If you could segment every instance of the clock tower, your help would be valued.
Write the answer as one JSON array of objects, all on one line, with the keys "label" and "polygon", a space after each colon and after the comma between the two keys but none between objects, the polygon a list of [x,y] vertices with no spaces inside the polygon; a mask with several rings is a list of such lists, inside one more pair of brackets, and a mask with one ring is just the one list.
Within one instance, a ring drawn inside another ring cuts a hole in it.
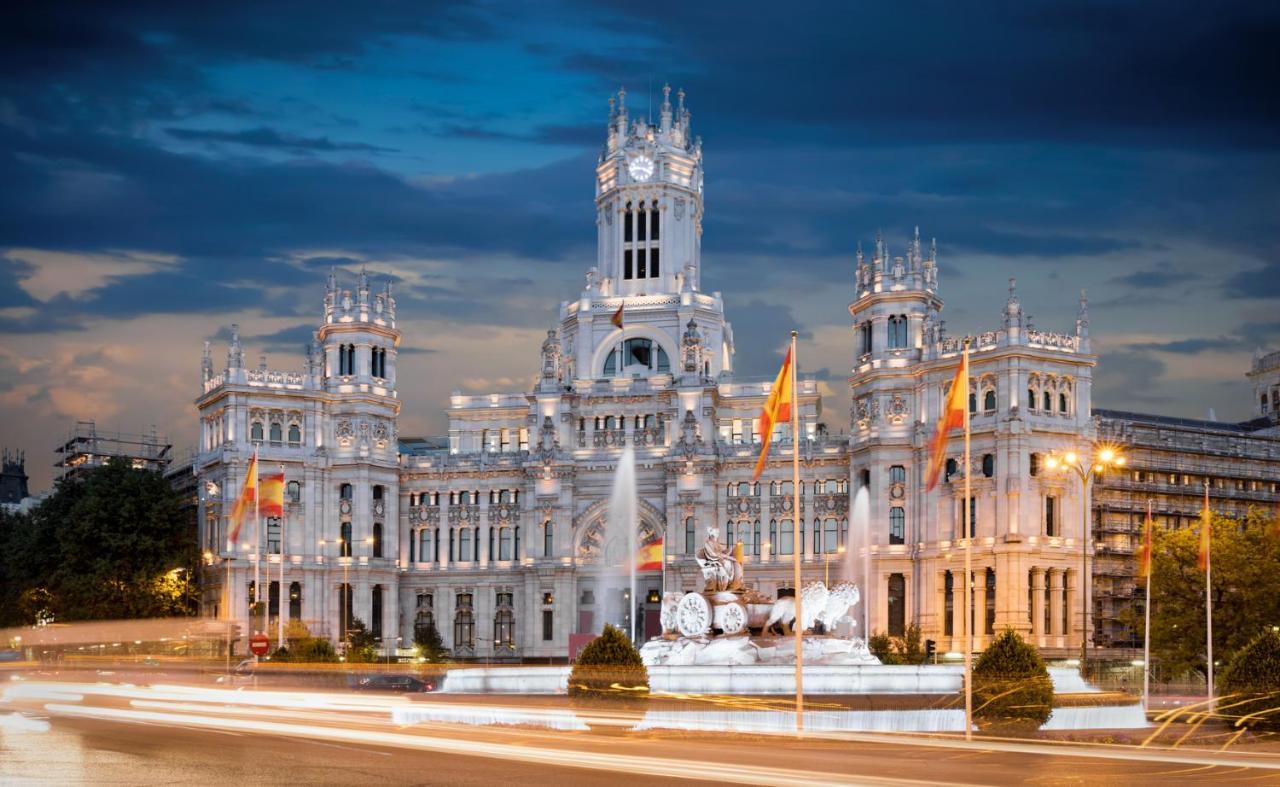
[{"label": "clock tower", "polygon": [[596,194],[598,241],[597,267],[604,293],[611,296],[648,295],[698,290],[702,207],[702,168],[701,141],[693,136],[682,90],[677,93],[677,104],[672,107],[670,86],[664,86],[658,125],[629,117],[624,89],[611,99],[607,140],[596,170]]}]

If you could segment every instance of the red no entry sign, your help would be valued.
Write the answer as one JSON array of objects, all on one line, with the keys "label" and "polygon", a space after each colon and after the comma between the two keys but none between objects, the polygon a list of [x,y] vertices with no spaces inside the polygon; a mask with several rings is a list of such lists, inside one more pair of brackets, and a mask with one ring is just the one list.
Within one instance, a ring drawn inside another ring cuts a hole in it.
[{"label": "red no entry sign", "polygon": [[265,634],[255,634],[249,638],[249,648],[252,653],[259,656],[264,655],[268,652],[270,645],[270,640]]}]

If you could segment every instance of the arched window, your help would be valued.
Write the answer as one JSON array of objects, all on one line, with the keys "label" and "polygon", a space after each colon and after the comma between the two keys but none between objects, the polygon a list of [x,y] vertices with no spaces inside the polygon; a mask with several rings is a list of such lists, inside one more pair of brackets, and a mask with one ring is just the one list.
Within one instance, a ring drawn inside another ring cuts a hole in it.
[{"label": "arched window", "polygon": [[500,592],[496,594],[496,608],[494,622],[494,645],[495,651],[500,650],[515,651],[514,633],[515,629],[514,624],[513,593]]},{"label": "arched window", "polygon": [[383,524],[375,522],[373,528],[372,556],[375,558],[383,558]]},{"label": "arched window", "polygon": [[471,538],[472,532],[471,528],[463,528],[460,532],[459,541],[458,562],[472,562],[472,543]]},{"label": "arched window", "polygon": [[343,483],[340,487],[340,500],[350,501],[353,497],[353,486],[349,483]]},{"label": "arched window", "polygon": [[989,389],[984,393],[983,406],[984,412],[991,413],[996,410],[996,394],[993,389]]},{"label": "arched window", "polygon": [[272,422],[270,426],[269,435],[270,442],[273,444],[277,444],[281,443],[283,439],[282,430],[282,425],[278,422]]},{"label": "arched window", "polygon": [[895,506],[890,509],[890,517],[889,540],[889,544],[905,544],[905,508]]},{"label": "arched window", "polygon": [[[624,242],[633,242],[633,219],[632,202],[626,202],[624,212]],[[630,278],[629,274],[626,278]]]},{"label": "arched window", "polygon": [[778,554],[779,545],[776,520],[771,520],[769,524],[769,534],[770,553],[774,555]]},{"label": "arched window", "polygon": [[746,482],[740,482],[737,486],[737,493],[741,496],[747,496],[751,495],[751,484]]},{"label": "arched window", "polygon": [[1068,413],[1068,395],[1064,392],[1059,394],[1059,413],[1064,414]]},{"label": "arched window", "polygon": [[468,593],[461,593],[456,596],[454,627],[454,648],[474,648],[474,617],[472,605],[472,595]]},{"label": "arched window", "polygon": [[1035,389],[1028,387],[1027,392],[1027,408],[1030,410],[1037,410],[1037,399]]},{"label": "arched window", "polygon": [[970,414],[977,414],[977,393],[974,391],[970,391],[968,401],[969,410]]},{"label": "arched window", "polygon": [[342,522],[340,526],[340,556],[345,557],[351,557],[352,553],[352,526],[350,522]]},{"label": "arched window", "polygon": [[417,532],[411,531],[409,540],[408,541],[409,550],[408,561],[411,564],[418,562],[416,558]]},{"label": "arched window", "polygon": [[287,497],[289,502],[296,504],[301,502],[301,485],[299,481],[294,480],[287,483]]},{"label": "arched window", "polygon": [[513,556],[512,549],[512,529],[508,527],[503,527],[499,529],[499,547],[498,560],[507,561],[511,560]]},{"label": "arched window", "polygon": [[989,478],[994,476],[994,466],[995,458],[993,454],[988,453],[982,456],[982,471],[984,476]]},{"label": "arched window", "polygon": [[347,363],[348,374],[352,375],[356,374],[356,368],[355,355],[356,349],[354,344],[349,344],[347,347],[347,354],[348,358]]},{"label": "arched window", "polygon": [[989,568],[986,571],[985,581],[986,585],[985,590],[985,622],[984,627],[986,635],[994,635],[996,604],[996,575],[993,569]]},{"label": "arched window", "polygon": [[888,322],[888,346],[892,349],[908,347],[908,319],[906,315],[894,315],[889,317]]},{"label": "arched window", "polygon": [[300,426],[296,423],[290,424],[288,435],[288,440],[291,445],[300,445],[302,441]]},{"label": "arched window", "polygon": [[418,560],[422,562],[434,561],[434,556],[432,551],[433,545],[432,532],[432,528],[422,528],[418,533]]},{"label": "arched window", "polygon": [[373,586],[371,594],[371,603],[369,632],[377,639],[381,639],[383,631],[383,588],[381,584]]},{"label": "arched window", "polygon": [[1052,403],[1051,392],[1047,390],[1043,391],[1042,404],[1042,409],[1047,412],[1052,413]]},{"label": "arched window", "polygon": [[543,523],[543,557],[554,557],[554,525],[549,519]]},{"label": "arched window", "polygon": [[[794,525],[792,519],[784,519],[779,521],[778,538],[776,544],[776,553],[780,555],[792,555],[794,550]],[[803,544],[803,532],[801,538]]]},{"label": "arched window", "polygon": [[1037,452],[1030,453],[1030,464],[1029,468],[1031,477],[1034,477],[1039,475],[1041,467],[1042,458],[1041,454]]},{"label": "arched window", "polygon": [[259,443],[263,441],[264,433],[262,422],[255,421],[251,423],[250,435],[250,439],[252,442]]},{"label": "arched window", "polygon": [[419,593],[416,599],[415,621],[414,625],[415,633],[415,639],[425,640],[429,631],[435,629],[434,606],[434,595],[427,593]]},{"label": "arched window", "polygon": [[750,548],[750,553],[758,557],[761,553],[761,520],[755,520],[752,529],[752,536]]},{"label": "arched window", "polygon": [[825,553],[837,553],[839,546],[838,522],[833,518],[829,518],[823,521],[823,547],[822,551]]},{"label": "arched window", "polygon": [[[660,213],[658,209],[658,203],[655,199],[651,204],[649,221],[650,225],[650,240],[660,240]],[[657,275],[656,264],[653,273],[656,276]]]},{"label": "arched window", "polygon": [[621,371],[618,367],[618,354],[616,349],[610,352],[606,360],[603,373],[606,377],[621,374],[670,373],[670,360],[661,346],[646,338],[627,339],[623,346],[623,355],[624,361]]},{"label": "arched window", "polygon": [[944,481],[950,481],[952,476],[958,471],[958,462],[953,458],[948,458],[945,464],[944,477]]},{"label": "arched window", "polygon": [[513,559],[519,559],[521,554],[521,535],[519,526],[515,526],[513,529]]},{"label": "arched window", "polygon": [[301,583],[295,581],[290,584],[289,591],[289,618],[292,620],[299,620],[302,616],[302,590]]}]

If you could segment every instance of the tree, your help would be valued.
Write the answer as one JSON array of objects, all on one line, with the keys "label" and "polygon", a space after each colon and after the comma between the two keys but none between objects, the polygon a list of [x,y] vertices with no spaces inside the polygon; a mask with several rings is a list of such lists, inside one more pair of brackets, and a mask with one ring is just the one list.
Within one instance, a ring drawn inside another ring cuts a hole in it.
[{"label": "tree", "polygon": [[358,618],[352,618],[346,634],[346,648],[344,656],[345,660],[350,663],[369,663],[377,660],[377,654],[378,638],[368,631],[364,622]]},{"label": "tree", "polygon": [[982,653],[973,668],[974,717],[983,729],[1036,730],[1047,721],[1052,711],[1053,687],[1044,663],[1037,650],[1023,640],[1015,630],[1007,627]]},{"label": "tree", "polygon": [[[1252,508],[1242,520],[1214,515],[1211,528],[1215,660],[1229,661],[1261,632],[1280,621],[1280,536],[1273,514]],[[1151,643],[1153,664],[1168,678],[1194,670],[1206,675],[1205,575],[1197,566],[1200,524],[1178,529],[1157,528],[1153,536]],[[1124,618],[1141,637],[1144,627],[1141,609],[1131,609]]]},{"label": "tree", "polygon": [[32,604],[13,603],[37,590],[41,611],[50,612],[59,620],[114,619],[196,614],[196,602],[190,586],[197,559],[196,536],[189,518],[182,512],[183,500],[159,473],[135,469],[124,460],[113,460],[106,465],[60,481],[52,495],[26,516],[10,517],[4,524],[0,603],[0,625],[26,625],[34,623]]},{"label": "tree", "polygon": [[427,662],[436,663],[446,661],[448,654],[441,636],[433,623],[429,622],[420,622],[414,629],[413,644],[418,653],[419,658]]},{"label": "tree", "polygon": [[1236,726],[1280,730],[1280,635],[1274,628],[1262,632],[1235,654],[1221,677],[1217,714],[1234,719]]},{"label": "tree", "polygon": [[611,625],[606,625],[601,635],[593,640],[580,652],[572,667],[568,682],[568,694],[572,700],[590,702],[608,700],[629,703],[646,700],[649,695],[648,673],[639,652],[622,631]]}]

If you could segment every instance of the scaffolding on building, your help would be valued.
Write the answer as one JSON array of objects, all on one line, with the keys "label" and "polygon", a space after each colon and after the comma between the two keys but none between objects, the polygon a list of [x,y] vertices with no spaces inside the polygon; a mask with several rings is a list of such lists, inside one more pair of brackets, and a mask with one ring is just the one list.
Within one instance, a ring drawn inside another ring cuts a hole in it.
[{"label": "scaffolding on building", "polygon": [[171,462],[172,445],[163,437],[158,435],[154,424],[147,434],[99,431],[94,420],[80,420],[54,452],[62,457],[53,465],[60,470],[59,478],[72,477],[89,469],[102,466],[117,458],[126,460],[133,468],[163,473]]}]

